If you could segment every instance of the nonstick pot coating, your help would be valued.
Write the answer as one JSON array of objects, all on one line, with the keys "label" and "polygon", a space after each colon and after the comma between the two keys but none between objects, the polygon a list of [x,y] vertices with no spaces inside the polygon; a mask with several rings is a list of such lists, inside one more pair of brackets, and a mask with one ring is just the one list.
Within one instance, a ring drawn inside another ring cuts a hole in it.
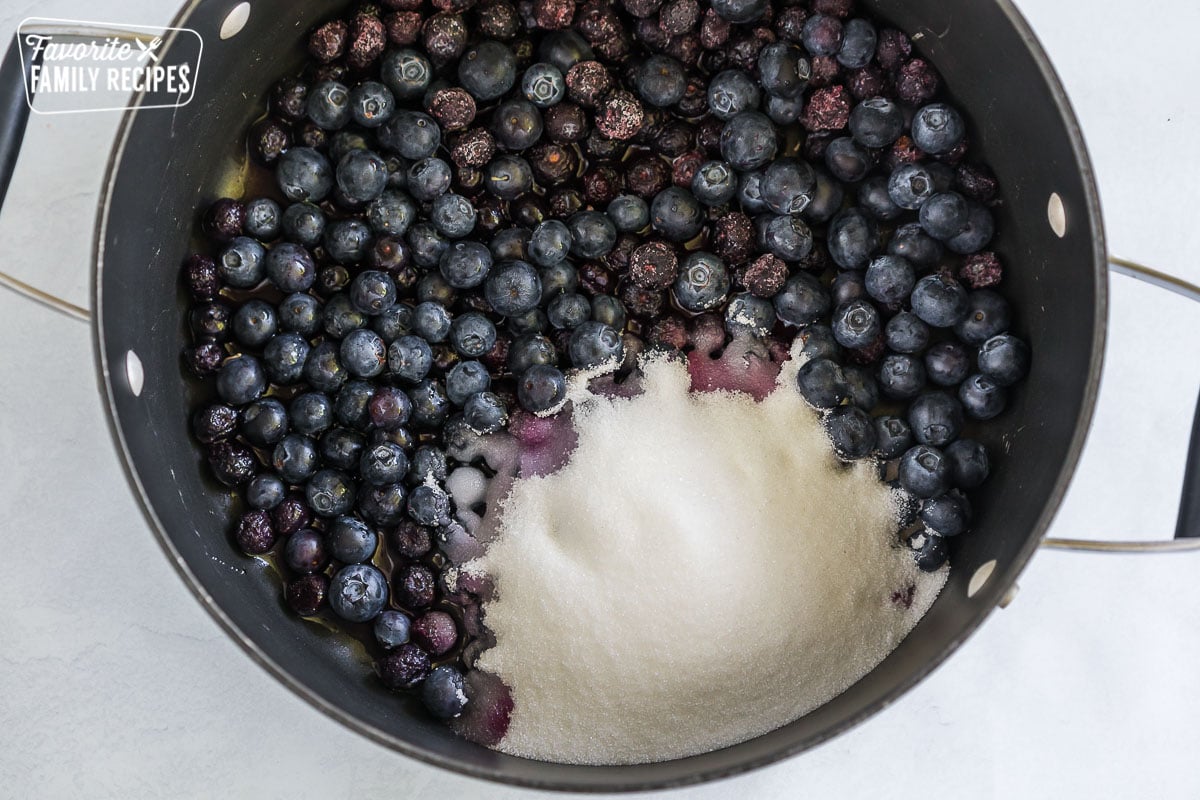
[{"label": "nonstick pot coating", "polygon": [[[907,639],[877,668],[839,697],[789,726],[731,748],[665,763],[622,767],[587,767],[550,764],[502,755],[463,741],[383,688],[370,672],[362,649],[284,610],[279,578],[267,567],[236,552],[228,535],[231,495],[210,479],[186,423],[196,390],[181,366],[186,298],[178,282],[179,265],[188,252],[198,207],[240,188],[227,182],[243,155],[242,138],[248,124],[261,113],[270,84],[303,61],[303,32],[345,5],[331,0],[252,0],[247,26],[227,41],[218,36],[222,21],[239,0],[201,0],[186,6],[175,25],[198,29],[205,43],[194,101],[177,110],[149,110],[128,114],[114,149],[98,219],[95,290],[97,354],[115,437],[149,520],[180,573],[213,615],[250,654],[305,699],[345,724],[408,755],[474,776],[546,788],[605,791],[666,787],[736,773],[809,748],[877,711],[927,674],[974,630],[1008,590],[1047,528],[1075,467],[1092,410],[1099,375],[1106,305],[1105,250],[1093,177],[1077,124],[1047,58],[1010,2],[995,0],[863,2],[865,6],[916,37],[916,47],[938,67],[970,120],[972,141],[999,177],[1005,203],[997,209],[998,249],[1008,269],[1004,289],[1016,308],[1017,332],[1033,343],[1033,368],[1005,414],[980,430],[997,463],[993,476],[977,495],[978,523],[972,534],[953,540],[951,576],[940,598]],[[1046,220],[1050,194],[1059,194],[1066,212],[1066,233],[1060,239]],[[967,584],[981,564],[996,561],[993,575],[972,598]],[[145,384],[135,393],[128,364],[139,361]]]}]

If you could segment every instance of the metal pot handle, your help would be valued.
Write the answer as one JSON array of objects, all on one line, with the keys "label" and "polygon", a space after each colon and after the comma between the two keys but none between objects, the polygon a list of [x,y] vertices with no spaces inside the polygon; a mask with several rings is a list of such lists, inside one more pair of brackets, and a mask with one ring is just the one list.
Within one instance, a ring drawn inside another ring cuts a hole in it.
[{"label": "metal pot handle", "polygon": [[[1149,541],[1112,541],[1047,537],[1042,542],[1042,547],[1082,551],[1122,553],[1156,553],[1200,550],[1200,403],[1193,422],[1174,539]],[[1200,287],[1177,277],[1168,275],[1136,262],[1110,255],[1109,260],[1111,271],[1131,277],[1170,291],[1200,303]]]}]

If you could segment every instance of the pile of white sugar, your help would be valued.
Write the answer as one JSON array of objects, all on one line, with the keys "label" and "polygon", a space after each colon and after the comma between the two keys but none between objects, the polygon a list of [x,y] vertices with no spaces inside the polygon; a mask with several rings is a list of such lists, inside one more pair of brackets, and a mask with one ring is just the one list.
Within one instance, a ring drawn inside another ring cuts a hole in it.
[{"label": "pile of white sugar", "polygon": [[[466,567],[496,579],[496,597],[484,609],[497,643],[480,657],[476,667],[498,675],[512,690],[514,706],[510,727],[497,749],[517,755],[565,763],[628,764],[687,756],[734,744],[782,726],[834,697],[877,665],[919,621],[945,582],[946,572],[922,573],[897,541],[892,493],[866,462],[847,468],[837,463],[819,421],[794,388],[796,358],[786,364],[775,391],[759,404],[739,392],[690,393],[687,369],[680,363],[659,359],[645,363],[645,393],[630,399],[576,398],[572,415],[579,442],[567,465],[552,475],[518,479],[503,505],[500,533],[485,556]],[[910,608],[892,597],[915,585]]]}]

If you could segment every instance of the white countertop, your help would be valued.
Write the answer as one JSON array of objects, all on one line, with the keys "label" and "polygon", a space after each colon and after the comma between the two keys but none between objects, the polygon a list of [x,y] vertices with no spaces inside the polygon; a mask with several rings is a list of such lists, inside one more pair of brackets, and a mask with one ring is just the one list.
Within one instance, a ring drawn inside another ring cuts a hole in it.
[{"label": "white countertop", "polygon": [[[0,552],[6,571],[0,582],[0,795],[17,798],[296,797],[444,797],[529,798],[548,795],[493,786],[416,763],[349,733],[280,686],[227,638],[195,601],[163,556],[128,489],[111,443],[95,383],[90,336],[85,326],[0,290],[0,449],[6,466],[0,481]],[[993,617],[949,662],[881,715],[812,752],[735,779],[668,794],[686,798],[899,797],[1196,797],[1200,791],[1194,744],[1200,724],[1200,554],[1133,557],[1045,552],[1033,559],[1013,604]],[[1200,282],[1200,237],[1194,190],[1200,183],[1200,60],[1195,56],[1200,6],[1176,0],[1131,3],[1019,0],[1066,83],[1081,120],[1097,170],[1112,252]],[[1171,534],[1200,370],[1194,354],[1200,311],[1186,301],[1125,278],[1114,278],[1106,378],[1085,458],[1051,536],[1163,537]],[[34,118],[0,224],[4,269],[86,306],[94,205],[117,115]],[[9,0],[0,9],[0,32],[31,14],[163,25],[174,11],[160,0]]]}]

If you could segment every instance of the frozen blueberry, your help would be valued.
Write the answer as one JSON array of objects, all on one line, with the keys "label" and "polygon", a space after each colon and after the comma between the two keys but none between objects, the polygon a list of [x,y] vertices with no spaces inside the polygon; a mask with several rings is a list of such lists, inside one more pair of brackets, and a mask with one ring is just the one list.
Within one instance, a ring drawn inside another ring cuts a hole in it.
[{"label": "frozen blueberry", "polygon": [[335,559],[345,564],[359,564],[367,561],[373,556],[378,544],[378,535],[359,518],[343,515],[334,519],[327,528],[327,537],[329,550]]},{"label": "frozen blueberry", "polygon": [[440,158],[428,157],[416,161],[409,167],[406,182],[406,187],[409,193],[417,200],[421,202],[431,202],[448,191],[453,181],[452,170],[449,164]]},{"label": "frozen blueberry", "polygon": [[933,177],[923,165],[912,163],[899,165],[888,179],[888,192],[892,202],[901,208],[909,210],[917,210],[934,194]]},{"label": "frozen blueberry", "polygon": [[1011,386],[1023,378],[1029,370],[1030,352],[1027,344],[1011,334],[1000,334],[990,338],[981,345],[978,352],[978,366],[981,373],[997,385],[1003,387]]},{"label": "frozen blueberry", "polygon": [[446,453],[435,447],[428,445],[419,446],[413,456],[408,478],[413,484],[426,482],[431,479],[437,482],[444,482],[447,476],[447,458]]},{"label": "frozen blueberry", "polygon": [[276,445],[272,453],[272,465],[287,483],[298,484],[309,479],[317,469],[318,459],[316,447],[309,436],[293,433],[283,437]]},{"label": "frozen blueberry", "polygon": [[560,405],[565,398],[566,388],[563,373],[554,366],[547,364],[534,364],[523,372],[518,382],[518,399],[522,407],[531,412],[536,413],[548,411]]},{"label": "frozen blueberry", "polygon": [[859,269],[864,268],[876,250],[877,242],[877,230],[874,222],[856,208],[850,208],[840,213],[832,219],[829,225],[827,237],[827,245],[830,256],[837,265],[844,269]]},{"label": "frozen blueberry", "polygon": [[216,386],[218,394],[225,402],[235,406],[243,405],[261,396],[267,387],[267,380],[260,361],[255,357],[248,355],[241,355],[229,359],[223,364],[217,374]]},{"label": "frozen blueberry", "polygon": [[875,431],[871,417],[860,408],[854,405],[845,405],[834,408],[825,416],[824,425],[835,453],[843,460],[855,460],[869,456],[876,444]]},{"label": "frozen blueberry", "polygon": [[312,574],[323,569],[327,563],[329,558],[328,552],[324,539],[320,533],[310,528],[304,528],[293,533],[289,536],[284,549],[284,562],[288,568],[302,575]]},{"label": "frozen blueberry", "polygon": [[528,161],[517,156],[501,155],[492,160],[484,169],[484,185],[486,190],[502,200],[513,200],[527,192],[533,186],[533,174]]},{"label": "frozen blueberry", "polygon": [[264,447],[275,444],[286,434],[289,424],[287,413],[282,403],[273,398],[264,398],[248,404],[242,411],[241,433],[253,446]]},{"label": "frozen blueberry", "polygon": [[559,329],[573,329],[587,320],[591,317],[591,303],[584,296],[574,293],[561,293],[550,302],[546,310],[547,317],[552,327]]},{"label": "frozen blueberry", "polygon": [[360,328],[347,334],[340,345],[340,360],[350,374],[360,378],[369,378],[381,374],[387,362],[387,353],[386,346],[381,337],[372,330]]},{"label": "frozen blueberry", "polygon": [[306,392],[295,397],[291,400],[289,407],[289,414],[291,423],[294,430],[299,433],[311,436],[322,433],[332,425],[333,417],[333,406],[327,395],[321,392]]},{"label": "frozen blueberry", "polygon": [[521,90],[525,98],[540,108],[546,108],[560,102],[566,94],[566,85],[563,73],[550,63],[540,62],[532,65],[526,69],[522,77]]},{"label": "frozen blueberry", "polygon": [[510,151],[518,152],[530,148],[541,138],[544,128],[543,118],[538,108],[525,99],[510,99],[497,107],[492,115],[491,130],[498,145]]},{"label": "frozen blueberry", "polygon": [[925,386],[926,375],[924,366],[920,359],[905,354],[893,353],[884,357],[879,366],[878,377],[883,393],[893,398],[906,399],[916,397]]},{"label": "frozen blueberry", "polygon": [[267,242],[279,237],[281,229],[282,210],[277,202],[269,198],[262,197],[251,200],[245,205],[245,216],[244,229],[246,233],[262,242]]},{"label": "frozen blueberry", "polygon": [[923,107],[914,116],[911,127],[913,143],[923,151],[935,155],[948,153],[960,144],[965,136],[966,128],[963,118],[953,107],[943,103],[935,103]]},{"label": "frozen blueberry", "polygon": [[488,434],[497,432],[508,423],[508,411],[503,401],[495,393],[488,391],[481,391],[469,397],[463,407],[463,418],[472,430],[480,434]]},{"label": "frozen blueberry", "polygon": [[919,223],[907,223],[897,228],[889,242],[888,253],[906,258],[916,266],[927,268],[934,266],[941,260],[944,250],[941,244],[924,232]]},{"label": "frozen blueberry", "polygon": [[673,296],[680,307],[690,312],[696,313],[717,307],[723,302],[730,288],[730,279],[724,262],[712,254],[701,251],[697,251],[688,255],[680,265],[680,272],[672,287]]},{"label": "frozen blueberry", "polygon": [[872,170],[873,162],[872,155],[852,138],[847,136],[835,139],[827,145],[824,156],[826,167],[835,178],[846,183],[858,183]]},{"label": "frozen blueberry", "polygon": [[774,296],[773,302],[778,318],[791,325],[804,326],[813,323],[828,313],[831,307],[831,300],[828,291],[815,276],[805,272],[797,272],[788,279],[782,291]]},{"label": "frozen blueberry", "polygon": [[864,19],[856,18],[844,23],[842,31],[842,42],[836,57],[838,62],[848,69],[861,69],[869,64],[876,51],[877,35],[874,25]]},{"label": "frozen blueberry", "polygon": [[341,472],[331,469],[322,469],[313,474],[305,486],[305,494],[309,507],[320,517],[334,517],[346,513],[353,507],[356,497],[356,487],[352,480]]},{"label": "frozen blueberry", "polygon": [[934,327],[943,328],[950,328],[962,321],[970,310],[967,292],[956,280],[940,274],[926,276],[917,281],[910,298],[912,310],[921,320]]},{"label": "frozen blueberry", "polygon": [[468,703],[465,679],[460,671],[451,666],[443,665],[433,669],[423,682],[421,690],[421,700],[430,714],[439,719],[450,719],[461,716]]},{"label": "frozen blueberry", "polygon": [[343,427],[334,427],[325,432],[321,437],[318,443],[321,459],[324,465],[343,470],[350,470],[358,466],[366,440],[362,433]]},{"label": "frozen blueberry", "polygon": [[322,80],[310,87],[306,107],[307,117],[318,126],[327,130],[342,129],[351,119],[350,99],[348,87],[336,81]]},{"label": "frozen blueberry", "polygon": [[537,51],[538,60],[550,63],[556,67],[565,75],[578,62],[594,60],[594,53],[586,40],[574,29],[549,31],[544,35]]},{"label": "frozen blueberry", "polygon": [[528,368],[537,365],[546,365],[555,366],[557,359],[557,353],[553,343],[547,337],[537,334],[526,334],[515,339],[510,346],[507,358],[507,365],[509,372],[518,375],[523,375]]},{"label": "frozen blueberry", "polygon": [[446,395],[455,406],[462,406],[471,395],[488,390],[491,381],[489,372],[483,364],[474,360],[465,360],[456,364],[446,373],[445,380]]},{"label": "frozen blueberry", "polygon": [[367,206],[367,220],[372,230],[379,235],[403,236],[417,216],[417,207],[413,199],[403,192],[388,189]]},{"label": "frozen blueberry", "polygon": [[945,452],[954,485],[961,489],[972,489],[981,485],[989,475],[989,461],[986,449],[981,443],[968,439],[958,439],[946,448]]},{"label": "frozen blueberry", "polygon": [[948,551],[945,538],[924,528],[913,533],[906,542],[912,551],[914,559],[919,569],[926,572],[931,572],[935,571],[945,564],[948,558]]},{"label": "frozen blueberry", "polygon": [[757,65],[759,74],[759,83],[763,90],[775,97],[790,99],[799,98],[807,87],[811,72],[811,66],[801,49],[787,42],[773,42],[760,49]]},{"label": "frozen blueberry", "polygon": [[381,157],[368,150],[355,149],[345,154],[338,163],[336,170],[336,182],[342,198],[351,203],[367,203],[379,197],[386,187],[388,176],[387,165]]},{"label": "frozen blueberry", "polygon": [[967,348],[958,342],[947,341],[935,344],[926,353],[924,358],[925,366],[931,382],[940,386],[951,387],[956,386],[966,378],[971,368],[971,355]]},{"label": "frozen blueberry", "polygon": [[413,333],[432,344],[442,343],[449,335],[452,321],[449,313],[441,303],[430,301],[418,304],[414,309],[412,325]]},{"label": "frozen blueberry", "polygon": [[276,164],[275,173],[278,186],[287,199],[294,201],[304,201],[319,202],[327,196],[334,186],[334,171],[328,159],[315,149],[307,147],[292,147],[282,154]]},{"label": "frozen blueberry", "polygon": [[542,290],[540,278],[536,269],[525,261],[512,261],[493,268],[489,273],[484,285],[485,296],[492,308],[501,315],[511,317],[518,316],[536,308],[540,299]]},{"label": "frozen blueberry", "polygon": [[915,439],[920,444],[936,447],[944,447],[959,437],[963,424],[963,407],[958,400],[943,392],[935,391],[920,395],[909,405],[908,420]]},{"label": "frozen blueberry", "polygon": [[449,337],[450,343],[460,355],[466,358],[478,358],[489,352],[495,344],[497,337],[496,329],[493,323],[481,314],[473,311],[457,316],[452,322]]},{"label": "frozen blueberry", "polygon": [[[316,206],[307,202],[297,202],[290,205],[284,210],[282,220],[282,228],[283,234],[288,240],[306,247],[311,247],[321,242],[326,222],[325,214]],[[289,194],[285,188],[284,193]]]},{"label": "frozen blueberry", "polygon": [[372,240],[371,229],[367,224],[356,218],[350,218],[335,221],[326,227],[323,237],[323,242],[326,253],[332,260],[340,264],[357,264],[365,257]]},{"label": "frozen blueberry", "polygon": [[334,612],[340,617],[350,622],[366,622],[375,618],[386,605],[388,597],[388,588],[386,579],[378,569],[368,564],[353,564],[340,569],[332,578],[329,589],[329,603]]},{"label": "frozen blueberry", "polygon": [[847,396],[848,389],[842,368],[834,361],[827,358],[814,358],[805,362],[798,371],[796,380],[798,388],[803,398],[814,408],[825,410],[837,407]]},{"label": "frozen blueberry", "polygon": [[441,130],[435,121],[425,113],[403,110],[398,110],[391,119],[378,129],[378,139],[380,144],[404,158],[414,161],[430,157],[436,152],[441,140]]},{"label": "frozen blueberry", "polygon": [[[582,258],[598,258],[610,252],[616,244],[617,232],[612,220],[603,212],[591,210],[575,213],[568,219],[567,224],[570,236],[570,253]],[[662,213],[670,213],[675,211],[676,207],[672,205],[671,209]],[[532,255],[534,243],[531,237],[530,246]],[[653,208],[657,209],[658,197]],[[672,213],[672,224],[675,221]]]},{"label": "frozen blueberry", "polygon": [[765,336],[775,325],[777,318],[775,308],[770,300],[757,297],[747,292],[733,295],[727,307],[725,314],[725,328],[731,335],[748,334],[755,336]]},{"label": "frozen blueberry", "polygon": [[609,326],[595,321],[587,321],[576,327],[571,333],[568,349],[572,364],[576,367],[585,369],[613,363],[620,363],[624,357],[624,347],[621,335]]},{"label": "frozen blueberry", "polygon": [[385,610],[376,618],[373,628],[374,636],[381,646],[388,650],[393,649],[408,642],[410,637],[411,625],[409,617],[404,613],[393,610]]},{"label": "frozen blueberry", "polygon": [[379,314],[372,317],[370,321],[371,327],[389,345],[400,337],[411,333],[412,325],[413,306],[406,303],[396,303]]},{"label": "frozen blueberry", "polygon": [[962,255],[969,255],[983,250],[990,242],[994,234],[994,220],[990,211],[982,205],[973,201],[968,203],[968,215],[967,224],[963,231],[945,242],[947,248],[953,252]]},{"label": "frozen blueberry", "polygon": [[704,221],[704,214],[702,205],[691,192],[680,187],[671,186],[658,193],[651,203],[651,223],[654,229],[671,241],[684,242],[694,237],[701,231]]},{"label": "frozen blueberry", "polygon": [[714,116],[721,120],[730,120],[741,112],[758,110],[761,94],[759,85],[752,76],[740,69],[730,69],[718,73],[710,80],[707,92],[708,106]]},{"label": "frozen blueberry", "polygon": [[834,336],[838,343],[844,347],[854,349],[866,347],[875,341],[881,331],[881,324],[878,312],[871,303],[860,299],[842,305],[835,309],[832,322]]},{"label": "frozen blueberry", "polygon": [[503,96],[512,88],[516,81],[517,60],[513,52],[508,46],[496,41],[483,41],[467,51],[460,60],[457,72],[460,84],[477,100],[485,102],[495,100]]},{"label": "frozen blueberry", "polygon": [[407,391],[412,405],[412,412],[411,417],[413,424],[419,428],[436,429],[443,424],[450,411],[450,402],[440,381],[427,379],[419,382],[412,388]]},{"label": "frozen blueberry", "polygon": [[634,85],[640,97],[647,103],[653,106],[662,107],[672,106],[682,98],[687,88],[687,77],[681,64],[675,59],[667,55],[657,54],[649,57],[636,72],[634,79]]},{"label": "frozen blueberry", "polygon": [[949,488],[951,479],[949,463],[940,450],[932,446],[916,445],[904,453],[899,464],[898,478],[902,487],[919,498],[929,498],[939,495]]},{"label": "frozen blueberry", "polygon": [[953,492],[949,492],[926,500],[921,504],[920,517],[928,530],[941,536],[955,536],[965,531],[969,525],[970,517],[968,509]]},{"label": "frozen blueberry", "polygon": [[406,235],[406,241],[410,245],[413,260],[417,266],[427,270],[439,267],[441,258],[451,245],[450,241],[441,235],[431,223],[423,221],[412,225]]},{"label": "frozen blueberry", "polygon": [[649,224],[650,214],[648,205],[641,197],[625,194],[617,197],[609,203],[606,212],[619,233],[630,233],[642,230]]},{"label": "frozen blueberry", "polygon": [[758,111],[742,111],[731,117],[725,124],[720,135],[719,144],[722,158],[738,170],[753,170],[765,166],[773,160],[777,151],[777,143],[775,127],[768,117]]},{"label": "frozen blueberry", "polygon": [[927,199],[920,207],[919,215],[921,227],[931,236],[943,241],[953,238],[964,231],[967,227],[969,219],[969,209],[966,199],[956,192],[942,192]]},{"label": "frozen blueberry", "polygon": [[[569,254],[573,240],[572,233],[566,224],[559,220],[550,219],[539,223],[532,232],[528,245],[529,257],[532,262],[543,267],[549,267],[563,262]],[[586,227],[578,224],[577,228]]]},{"label": "frozen blueberry", "polygon": [[224,282],[236,288],[252,288],[262,281],[266,274],[265,266],[266,250],[258,241],[244,236],[237,236],[221,252],[216,261],[216,269],[219,276]]},{"label": "frozen blueberry", "polygon": [[279,476],[271,473],[262,473],[249,482],[246,488],[246,502],[254,509],[268,511],[278,506],[285,499],[287,492],[287,486]]},{"label": "frozen blueberry", "polygon": [[875,452],[881,459],[888,460],[899,458],[913,445],[913,440],[911,430],[907,422],[900,417],[887,415],[874,418],[874,423],[876,438]]},{"label": "frozen blueberry", "polygon": [[760,186],[760,193],[763,201],[775,214],[800,214],[812,200],[816,187],[816,173],[806,162],[796,159],[776,159],[765,171]]},{"label": "frozen blueberry", "polygon": [[354,122],[364,127],[375,128],[387,121],[395,111],[395,97],[389,88],[378,81],[367,80],[351,90],[349,98],[351,114]]},{"label": "frozen blueberry", "polygon": [[392,91],[397,99],[413,99],[423,95],[431,82],[433,74],[432,66],[426,56],[415,50],[407,48],[387,51],[381,63],[381,76],[383,81]]},{"label": "frozen blueberry", "polygon": [[691,191],[700,202],[708,206],[720,206],[730,201],[738,191],[738,177],[732,166],[722,161],[708,161],[698,166],[691,183]]},{"label": "frozen blueberry", "polygon": [[423,483],[413,488],[408,499],[408,512],[411,518],[419,524],[433,527],[437,527],[450,523],[450,511],[449,498],[445,490],[437,486]]}]

